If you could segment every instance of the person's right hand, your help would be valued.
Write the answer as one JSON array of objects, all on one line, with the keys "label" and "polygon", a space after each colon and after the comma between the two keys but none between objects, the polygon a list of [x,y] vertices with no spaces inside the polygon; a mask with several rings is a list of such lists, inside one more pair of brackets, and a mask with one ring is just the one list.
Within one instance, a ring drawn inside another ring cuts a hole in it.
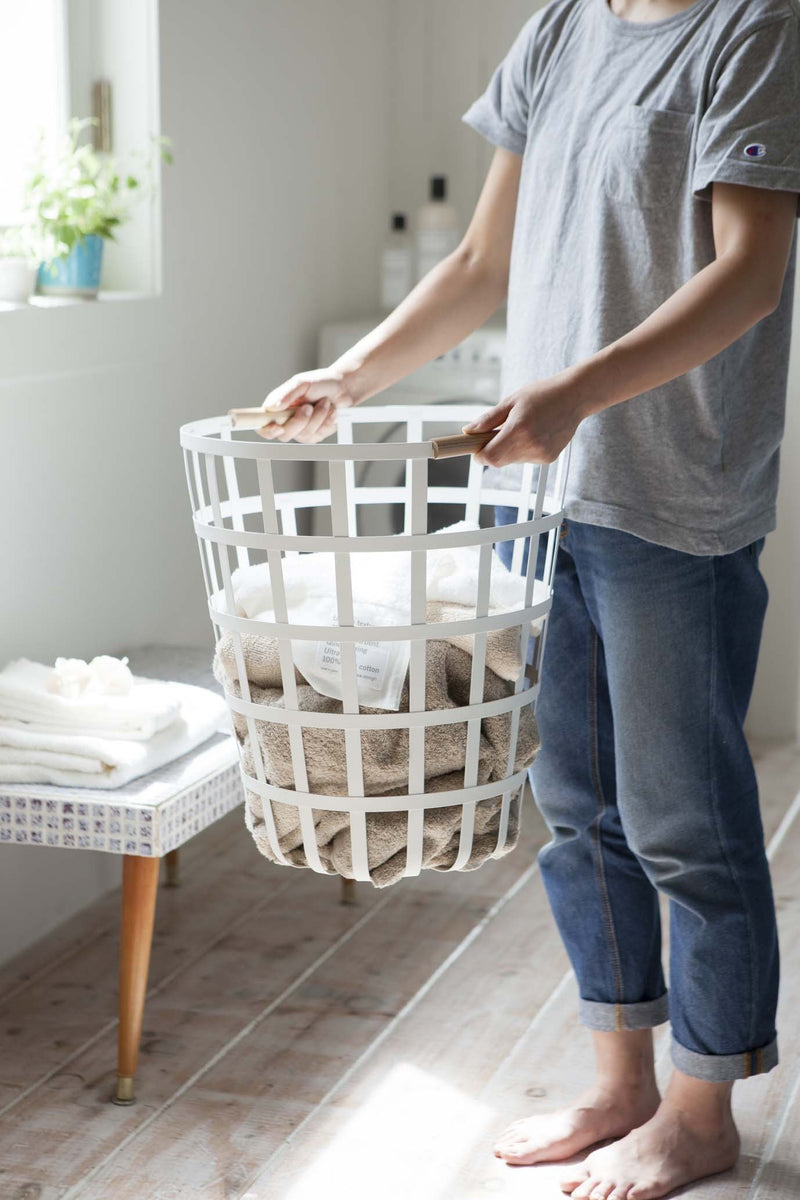
[{"label": "person's right hand", "polygon": [[269,393],[262,406],[265,409],[292,409],[292,415],[285,425],[269,424],[258,432],[264,439],[285,442],[293,440],[302,443],[315,443],[323,440],[335,431],[337,409],[353,406],[357,401],[346,385],[343,374],[335,365],[328,368],[297,374]]}]

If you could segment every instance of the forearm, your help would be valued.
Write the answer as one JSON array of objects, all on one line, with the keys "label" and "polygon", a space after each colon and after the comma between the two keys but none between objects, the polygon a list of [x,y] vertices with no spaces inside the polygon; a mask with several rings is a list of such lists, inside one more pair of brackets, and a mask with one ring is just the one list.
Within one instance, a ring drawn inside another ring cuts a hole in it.
[{"label": "forearm", "polygon": [[506,274],[479,253],[462,246],[430,272],[390,316],[338,360],[334,367],[342,372],[350,392],[360,401],[368,399],[458,344],[471,332],[485,322],[505,299],[507,284]]},{"label": "forearm", "polygon": [[718,354],[774,309],[779,299],[772,276],[762,274],[759,264],[752,255],[730,254],[717,259],[690,280],[636,328],[575,368],[584,398],[586,415],[628,400],[660,386],[694,369]]},{"label": "forearm", "polygon": [[647,393],[695,369],[719,354],[779,305],[793,239],[797,207],[796,194],[715,183],[711,209],[717,258],[687,282],[637,327],[589,358],[555,375],[526,385],[468,427],[471,432],[498,431],[478,457],[492,467],[518,462],[553,463],[571,440],[581,422],[590,415]]}]

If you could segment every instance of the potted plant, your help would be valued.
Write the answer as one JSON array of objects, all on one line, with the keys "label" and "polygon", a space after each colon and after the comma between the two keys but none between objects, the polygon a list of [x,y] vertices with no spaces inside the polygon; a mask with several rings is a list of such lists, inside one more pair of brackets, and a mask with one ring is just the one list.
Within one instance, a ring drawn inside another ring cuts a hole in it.
[{"label": "potted plant", "polygon": [[[96,297],[99,290],[104,239],[114,239],[116,229],[128,218],[131,200],[144,191],[142,176],[124,172],[116,158],[96,152],[82,137],[86,128],[96,122],[92,119],[72,119],[67,134],[50,147],[42,140],[26,189],[25,202],[26,224],[50,247],[38,270],[38,291],[45,295]],[[172,162],[168,139],[158,137],[153,143],[164,161]],[[145,172],[152,166],[152,155],[144,164]]]},{"label": "potted plant", "polygon": [[35,290],[40,263],[56,254],[53,239],[41,235],[31,224],[7,229],[0,236],[0,302],[20,304],[26,303]]}]

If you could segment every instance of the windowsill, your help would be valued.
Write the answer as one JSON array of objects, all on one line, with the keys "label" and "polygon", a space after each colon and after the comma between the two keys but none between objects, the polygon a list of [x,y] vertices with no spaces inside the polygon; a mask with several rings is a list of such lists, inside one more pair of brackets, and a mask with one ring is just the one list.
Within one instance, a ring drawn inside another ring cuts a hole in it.
[{"label": "windowsill", "polygon": [[158,298],[158,293],[148,292],[108,291],[101,291],[96,298],[89,298],[77,296],[68,296],[62,297],[33,295],[28,302],[17,303],[8,301],[0,301],[0,313],[42,309],[85,307],[106,302],[151,300]]}]

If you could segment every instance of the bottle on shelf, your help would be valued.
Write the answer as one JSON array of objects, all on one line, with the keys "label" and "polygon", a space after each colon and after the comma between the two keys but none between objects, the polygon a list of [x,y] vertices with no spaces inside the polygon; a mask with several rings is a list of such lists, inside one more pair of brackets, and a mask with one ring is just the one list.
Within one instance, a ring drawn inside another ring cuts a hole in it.
[{"label": "bottle on shelf", "polygon": [[421,279],[441,261],[456,249],[460,241],[459,216],[457,209],[447,201],[448,181],[445,176],[433,176],[430,181],[430,199],[419,211],[417,223],[417,280]]},{"label": "bottle on shelf", "polygon": [[381,305],[384,310],[389,311],[397,307],[412,289],[414,283],[413,272],[413,254],[411,238],[408,232],[407,218],[404,213],[395,213],[392,218],[391,227],[382,255],[381,282]]}]

